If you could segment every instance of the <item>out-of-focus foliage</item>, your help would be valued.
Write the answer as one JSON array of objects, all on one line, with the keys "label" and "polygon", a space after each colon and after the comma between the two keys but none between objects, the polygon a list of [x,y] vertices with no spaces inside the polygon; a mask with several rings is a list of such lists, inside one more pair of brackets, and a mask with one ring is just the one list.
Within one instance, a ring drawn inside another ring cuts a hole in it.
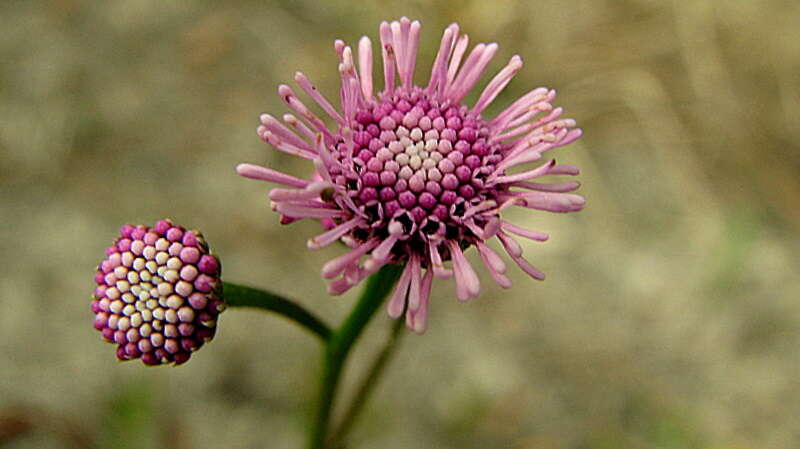
[{"label": "out-of-focus foliage", "polygon": [[[318,268],[341,248],[308,252],[304,240],[317,230],[310,222],[281,227],[269,209],[265,185],[237,178],[232,168],[240,161],[269,164],[303,176],[305,168],[261,143],[254,133],[259,112],[283,113],[274,88],[302,69],[330,97],[336,97],[336,59],[331,43],[339,36],[354,44],[363,32],[375,37],[378,22],[405,14],[423,21],[423,45],[416,79],[426,76],[443,26],[458,20],[473,42],[495,41],[502,45],[492,72],[517,52],[527,65],[498,101],[495,110],[534,86],[545,85],[559,89],[558,103],[585,129],[584,139],[554,154],[560,162],[579,164],[588,208],[576,216],[518,213],[516,220],[552,234],[550,243],[525,245],[526,253],[550,278],[539,284],[510,268],[516,286],[505,292],[487,282],[481,299],[459,305],[449,284],[435,286],[430,330],[422,337],[409,335],[353,439],[363,448],[727,448],[782,449],[800,446],[800,302],[800,150],[800,3],[776,0],[420,2],[204,1],[195,2],[54,0],[41,2],[3,1],[0,10],[0,311],[0,447],[87,447],[81,442],[96,441],[100,448],[299,448],[306,415],[315,386],[317,343],[289,324],[251,311],[230,311],[221,318],[218,338],[187,365],[174,369],[145,369],[139,363],[120,364],[91,327],[90,299],[92,270],[121,223],[149,223],[166,216],[202,229],[220,255],[227,280],[264,286],[295,297],[324,316],[338,320],[348,309],[354,297],[327,299]],[[351,366],[363,368],[382,339],[389,320],[380,315]]]}]

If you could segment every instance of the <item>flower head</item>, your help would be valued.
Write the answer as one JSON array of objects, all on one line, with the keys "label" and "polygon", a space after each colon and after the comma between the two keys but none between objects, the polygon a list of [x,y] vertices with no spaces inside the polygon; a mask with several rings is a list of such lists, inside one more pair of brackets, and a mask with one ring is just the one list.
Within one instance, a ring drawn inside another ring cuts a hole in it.
[{"label": "flower head", "polygon": [[106,251],[106,258],[99,264],[95,278],[96,285],[91,308],[95,315],[94,326],[108,342],[117,344],[117,359],[125,361],[139,358],[147,365],[169,364],[182,364],[190,358],[191,353],[213,338],[218,314],[225,309],[221,296],[220,263],[216,256],[210,254],[203,236],[198,231],[189,231],[166,220],[159,220],[153,227],[125,225],[120,228],[120,235]]},{"label": "flower head", "polygon": [[309,248],[319,248],[340,240],[352,249],[322,267],[331,294],[341,294],[387,263],[405,263],[405,268],[387,307],[390,315],[397,318],[405,311],[408,326],[419,333],[426,328],[428,298],[433,277],[455,277],[457,298],[464,301],[479,295],[479,279],[463,252],[474,245],[492,278],[505,289],[510,286],[504,261],[486,242],[497,239],[510,257],[524,271],[538,280],[545,276],[522,257],[522,249],[513,235],[543,241],[549,236],[515,226],[501,218],[502,210],[514,206],[556,212],[578,211],[585,205],[583,197],[570,193],[579,183],[543,184],[533,180],[551,174],[578,175],[578,168],[549,161],[532,169],[520,169],[521,165],[540,160],[545,151],[570,143],[582,135],[574,120],[561,118],[562,109],[551,106],[556,92],[545,87],[531,90],[491,119],[481,115],[522,67],[522,59],[515,55],[487,84],[472,107],[461,102],[483,75],[498,48],[497,44],[477,44],[467,55],[468,37],[460,34],[457,23],[446,27],[426,86],[413,83],[420,32],[420,22],[404,19],[380,25],[380,47],[383,61],[384,89],[374,93],[372,42],[364,36],[358,44],[358,69],[352,49],[338,39],[334,46],[339,58],[340,108],[335,108],[301,72],[294,76],[298,85],[335,124],[331,129],[286,85],[279,86],[277,93],[294,114],[285,114],[282,121],[263,113],[257,135],[279,150],[311,161],[316,171],[310,181],[248,163],[236,167],[242,176],[284,185],[269,192],[273,209],[282,214],[282,224],[306,218],[322,220],[328,230],[308,241]]}]

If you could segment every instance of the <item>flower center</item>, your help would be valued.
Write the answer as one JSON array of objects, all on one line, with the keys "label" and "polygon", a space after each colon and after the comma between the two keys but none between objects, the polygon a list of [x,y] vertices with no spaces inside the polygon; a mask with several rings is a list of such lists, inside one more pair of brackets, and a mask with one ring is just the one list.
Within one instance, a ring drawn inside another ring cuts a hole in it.
[{"label": "flower center", "polygon": [[[484,187],[483,179],[491,173],[501,158],[497,146],[488,142],[489,129],[486,123],[464,105],[451,105],[426,95],[420,88],[409,91],[395,92],[393,96],[384,95],[381,102],[357,113],[356,118],[358,123],[353,136],[355,147],[352,163],[353,173],[349,177],[344,173],[334,177],[337,184],[344,186],[357,205],[364,207],[373,222],[389,220],[408,211],[416,224],[424,226],[426,218],[435,217],[435,221],[446,225],[454,223],[465,208],[457,206],[464,201],[474,203],[488,198],[491,194]],[[338,157],[343,166],[349,166],[343,156],[344,143],[333,157]]]}]

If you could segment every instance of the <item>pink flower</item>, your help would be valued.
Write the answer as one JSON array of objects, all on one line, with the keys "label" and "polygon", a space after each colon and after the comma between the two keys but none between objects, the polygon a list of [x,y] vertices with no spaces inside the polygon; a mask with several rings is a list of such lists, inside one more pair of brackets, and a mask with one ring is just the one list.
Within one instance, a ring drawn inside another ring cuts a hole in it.
[{"label": "pink flower", "polygon": [[190,358],[191,353],[213,338],[218,314],[225,309],[221,297],[220,262],[211,254],[201,234],[172,224],[169,220],[160,220],[153,227],[125,225],[120,230],[120,235],[106,251],[106,258],[99,264],[95,278],[96,285],[90,309],[95,313],[94,326],[108,342],[117,344],[117,358],[124,361],[140,358],[147,366],[171,363],[182,364]]},{"label": "pink flower", "polygon": [[502,211],[512,206],[555,212],[579,211],[585,202],[582,196],[568,193],[578,188],[578,183],[543,184],[535,181],[545,175],[578,175],[579,169],[550,160],[533,169],[520,169],[525,164],[541,160],[545,151],[571,143],[582,135],[572,119],[561,118],[562,109],[551,106],[556,91],[545,88],[534,88],[491,119],[481,115],[522,67],[522,59],[516,55],[490,80],[472,108],[461,101],[474,88],[499,47],[494,43],[477,45],[467,54],[468,39],[454,23],[445,29],[427,86],[413,84],[421,23],[405,18],[379,26],[385,90],[376,93],[373,87],[373,52],[370,38],[361,38],[356,59],[351,48],[338,39],[334,46],[339,58],[340,108],[336,108],[299,71],[294,77],[298,85],[334,123],[332,129],[285,84],[278,87],[279,96],[295,114],[285,114],[282,121],[263,113],[257,135],[279,150],[311,161],[316,172],[310,181],[267,168],[243,163],[236,168],[240,175],[283,185],[270,191],[272,205],[285,224],[304,218],[320,219],[328,230],[307,242],[313,250],[340,240],[352,249],[322,266],[322,276],[332,280],[328,292],[338,296],[386,264],[402,263],[406,266],[388,305],[389,315],[399,317],[405,309],[407,326],[420,333],[426,329],[428,299],[433,277],[444,278],[455,277],[457,298],[462,301],[479,296],[479,279],[463,251],[474,245],[491,277],[503,288],[511,286],[503,259],[486,242],[496,239],[519,268],[534,278],[543,279],[545,275],[524,260],[517,236],[544,242],[548,235],[515,226],[501,218]]}]

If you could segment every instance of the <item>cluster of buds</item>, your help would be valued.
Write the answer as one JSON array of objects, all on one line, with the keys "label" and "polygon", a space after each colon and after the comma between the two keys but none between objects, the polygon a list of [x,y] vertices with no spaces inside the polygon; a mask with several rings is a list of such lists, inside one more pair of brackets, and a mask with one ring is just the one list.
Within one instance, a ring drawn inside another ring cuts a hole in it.
[{"label": "cluster of buds", "polygon": [[94,326],[108,342],[118,345],[116,355],[119,360],[141,359],[147,366],[172,363],[178,365],[186,362],[194,351],[213,338],[216,328],[217,316],[226,308],[221,298],[222,283],[220,279],[221,267],[218,258],[210,253],[204,238],[199,232],[184,229],[167,220],[159,220],[153,227],[125,225],[121,227],[119,236],[106,251],[106,258],[99,264],[95,278],[96,285],[91,306],[95,315]]}]

